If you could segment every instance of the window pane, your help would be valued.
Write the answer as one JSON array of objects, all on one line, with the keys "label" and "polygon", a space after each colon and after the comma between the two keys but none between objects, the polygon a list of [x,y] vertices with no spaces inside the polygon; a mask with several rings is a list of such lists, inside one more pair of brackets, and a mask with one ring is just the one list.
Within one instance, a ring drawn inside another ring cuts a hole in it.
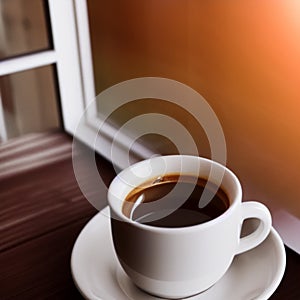
[{"label": "window pane", "polygon": [[49,36],[47,25],[47,18],[46,18],[48,11],[46,2],[42,0],[0,0],[0,59],[6,58],[46,49],[51,48],[51,42]]},{"label": "window pane", "polygon": [[0,88],[6,128],[8,138],[14,137],[31,132],[37,132],[49,129],[60,127],[60,121],[58,108],[54,70],[52,66],[44,67],[0,77]]}]

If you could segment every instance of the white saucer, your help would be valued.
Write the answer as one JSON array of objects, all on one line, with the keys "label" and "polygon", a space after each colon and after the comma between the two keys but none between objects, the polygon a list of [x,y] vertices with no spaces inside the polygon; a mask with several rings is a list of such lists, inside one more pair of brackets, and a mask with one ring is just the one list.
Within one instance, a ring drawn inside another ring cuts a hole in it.
[{"label": "white saucer", "polygon": [[[113,248],[111,236],[108,207],[107,207],[99,213],[87,224],[78,237],[73,249],[71,260],[71,266],[73,278],[78,289],[85,298],[93,300],[99,299],[104,300],[152,300],[161,299],[148,295],[136,287],[121,268],[118,262]],[[208,290],[198,295],[188,298],[190,300],[218,300],[229,299],[233,300],[268,299],[274,292],[278,286],[284,274],[286,260],[284,247],[281,239],[276,231],[272,228],[271,232],[266,240],[256,248],[235,257],[231,266],[221,280]]]}]

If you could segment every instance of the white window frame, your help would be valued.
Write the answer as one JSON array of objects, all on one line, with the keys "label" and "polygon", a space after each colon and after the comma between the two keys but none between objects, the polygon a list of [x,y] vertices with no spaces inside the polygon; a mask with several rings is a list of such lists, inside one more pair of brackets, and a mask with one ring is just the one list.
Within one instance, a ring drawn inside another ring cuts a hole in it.
[{"label": "white window frame", "polygon": [[[111,159],[111,146],[113,138],[118,130],[112,126],[105,123],[98,133],[100,121],[98,116],[95,98],[95,89],[89,26],[87,4],[87,0],[49,0],[50,15],[55,49],[57,56],[57,67],[60,89],[61,103],[65,130],[73,135],[79,140],[92,147],[99,153],[109,160]],[[127,166],[128,157],[128,146],[133,142],[128,136],[119,132],[114,164],[121,169]],[[154,154],[143,146],[139,144],[135,144],[131,151],[131,161],[136,161]],[[89,114],[87,115],[85,109],[89,105]],[[81,129],[76,131],[78,123]],[[81,118],[85,119],[80,123]]]},{"label": "white window frame", "polygon": [[[72,132],[76,125],[76,120],[83,109],[83,104],[80,104],[82,99],[81,92],[82,94],[81,78],[79,66],[79,60],[77,50],[77,42],[75,26],[75,18],[73,6],[73,1],[69,0],[64,1],[54,0],[48,0],[51,17],[52,34],[55,41],[54,49],[38,52],[31,54],[26,54],[19,57],[11,58],[6,59],[0,62],[0,76],[9,75],[23,71],[31,70],[40,67],[56,64],[59,80],[59,88],[62,101],[63,119],[66,120],[65,124],[67,131]],[[2,140],[6,141],[7,137],[2,104],[2,101],[0,101],[0,132]],[[67,98],[74,99],[73,111],[68,110],[65,106]],[[61,42],[57,42],[58,39],[63,39],[70,34],[68,42],[63,46]],[[60,11],[64,13],[57,13]]]},{"label": "white window frame", "polygon": [[[91,49],[89,31],[87,5],[86,0],[48,0],[54,49],[10,59],[0,62],[0,76],[48,65],[56,64],[58,79],[62,113],[64,127],[67,132],[94,149],[110,161],[111,144],[117,129],[107,124],[103,127],[101,133],[95,143],[95,136],[97,136],[99,124],[97,117],[97,110],[95,100],[95,93],[94,78]],[[299,219],[286,211],[278,211],[274,210],[273,219],[273,224],[283,238],[285,243],[291,248],[300,253],[300,243],[298,230],[300,226]],[[124,161],[128,161],[128,146],[131,142],[130,138],[124,134],[118,134],[119,140],[116,158],[114,164],[121,168],[125,167]],[[131,160],[132,161],[151,156],[152,152],[141,145],[136,145],[132,152],[133,156]],[[5,125],[0,94],[0,136],[5,139],[6,135]],[[76,131],[78,125],[88,105],[93,105],[92,113],[94,116],[84,117],[84,121],[80,131]]]}]

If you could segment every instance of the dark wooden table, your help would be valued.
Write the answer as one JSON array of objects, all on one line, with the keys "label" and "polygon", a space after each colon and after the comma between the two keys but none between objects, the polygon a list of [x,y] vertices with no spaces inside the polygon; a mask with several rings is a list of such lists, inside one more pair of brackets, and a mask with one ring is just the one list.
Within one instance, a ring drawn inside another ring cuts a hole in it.
[{"label": "dark wooden table", "polygon": [[[54,132],[53,133],[29,135],[0,145],[0,252],[0,299],[82,299],[72,280],[70,269],[70,257],[73,245],[80,231],[91,218],[98,212],[83,196],[77,184],[72,167],[71,149],[72,139],[64,133]],[[286,247],[287,255],[287,267],[284,278],[279,287],[271,299],[300,300],[300,256]],[[104,182],[108,185],[116,173],[109,162],[98,156],[97,161]],[[98,192],[100,206],[106,206],[106,187]],[[90,175],[88,168],[84,169],[84,155],[82,159],[83,172],[88,180]],[[82,145],[83,152],[88,150]]]}]

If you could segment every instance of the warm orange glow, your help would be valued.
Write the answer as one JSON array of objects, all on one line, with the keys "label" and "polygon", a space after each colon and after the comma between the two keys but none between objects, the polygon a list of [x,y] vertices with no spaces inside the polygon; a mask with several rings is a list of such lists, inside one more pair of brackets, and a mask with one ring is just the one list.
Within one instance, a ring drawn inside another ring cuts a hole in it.
[{"label": "warm orange glow", "polygon": [[251,198],[284,206],[300,217],[300,73],[300,3],[295,0],[241,0],[218,0],[212,1],[184,0],[129,1],[99,1],[90,13],[99,15],[92,19],[92,34],[100,36],[98,44],[95,39],[93,46],[98,92],[114,83],[134,77],[147,76],[158,76],[172,78],[188,84],[202,94],[209,102],[219,117],[225,132],[228,145],[228,164],[239,176],[245,189],[245,198]]}]

